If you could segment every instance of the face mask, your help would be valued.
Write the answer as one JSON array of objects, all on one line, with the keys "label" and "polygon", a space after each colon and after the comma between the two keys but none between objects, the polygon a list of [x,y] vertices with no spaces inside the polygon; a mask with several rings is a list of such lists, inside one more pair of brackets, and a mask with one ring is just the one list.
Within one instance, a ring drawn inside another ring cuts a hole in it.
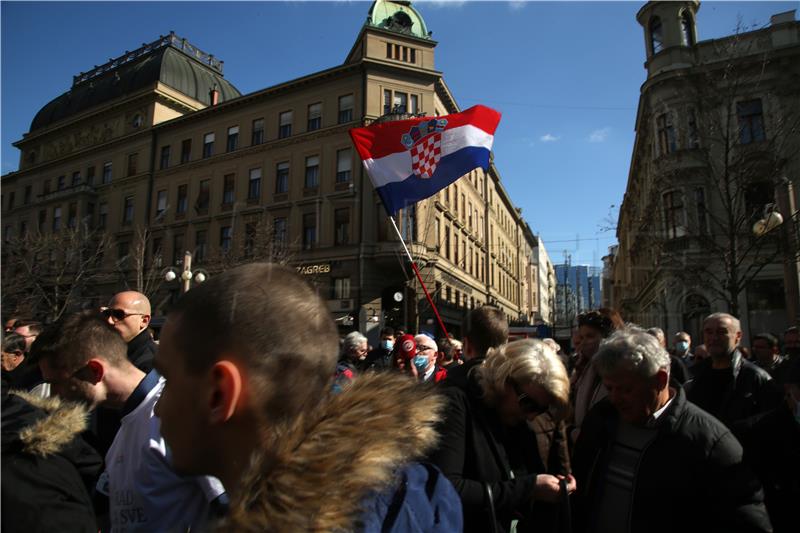
[{"label": "face mask", "polygon": [[428,358],[423,355],[418,355],[413,358],[413,363],[419,373],[423,373],[427,369],[428,363]]},{"label": "face mask", "polygon": [[393,348],[394,343],[390,340],[382,340],[381,342],[381,346],[384,350],[391,351]]},{"label": "face mask", "polygon": [[685,352],[687,351],[689,347],[689,343],[686,341],[681,341],[677,343],[676,344],[676,350],[680,352]]}]

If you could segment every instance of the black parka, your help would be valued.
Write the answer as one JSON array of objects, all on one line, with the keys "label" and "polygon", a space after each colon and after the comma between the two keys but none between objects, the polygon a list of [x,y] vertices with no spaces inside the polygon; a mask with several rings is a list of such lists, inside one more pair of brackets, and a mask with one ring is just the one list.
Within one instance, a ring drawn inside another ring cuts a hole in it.
[{"label": "black parka", "polygon": [[[628,523],[631,533],[711,533],[770,532],[771,528],[764,504],[761,486],[754,474],[743,462],[743,452],[740,443],[722,423],[687,400],[683,389],[678,387],[672,402],[655,423],[657,434],[643,451],[636,469]],[[607,398],[594,406],[587,416],[575,447],[572,464],[578,487],[574,496],[574,532],[590,533],[601,497],[611,449],[620,417]]]}]

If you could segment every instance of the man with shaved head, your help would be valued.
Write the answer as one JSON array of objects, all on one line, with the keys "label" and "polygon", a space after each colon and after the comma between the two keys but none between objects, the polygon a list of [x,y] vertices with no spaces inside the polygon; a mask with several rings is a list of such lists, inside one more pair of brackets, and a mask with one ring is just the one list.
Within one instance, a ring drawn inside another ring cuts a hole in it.
[{"label": "man with shaved head", "polygon": [[153,369],[153,362],[157,347],[147,330],[151,319],[151,306],[149,300],[144,294],[134,291],[125,291],[116,294],[111,299],[107,307],[102,310],[102,315],[110,327],[114,329],[127,344],[128,348],[127,352],[128,358],[136,367],[146,373]]},{"label": "man with shaved head", "polygon": [[710,357],[697,363],[694,368],[695,379],[688,385],[688,399],[723,422],[730,427],[736,422],[767,411],[776,407],[780,403],[781,395],[768,373],[757,366],[745,360],[738,348],[742,335],[740,321],[735,317],[726,313],[714,313],[706,318],[703,325],[703,334],[706,348]]}]

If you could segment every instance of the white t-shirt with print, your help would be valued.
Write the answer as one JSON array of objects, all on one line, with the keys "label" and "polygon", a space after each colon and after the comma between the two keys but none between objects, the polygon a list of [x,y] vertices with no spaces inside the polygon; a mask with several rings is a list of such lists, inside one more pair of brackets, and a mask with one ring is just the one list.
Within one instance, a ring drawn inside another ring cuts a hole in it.
[{"label": "white t-shirt with print", "polygon": [[106,456],[106,468],[111,527],[114,532],[140,532],[183,531],[200,527],[207,521],[209,513],[209,503],[225,492],[224,488],[217,478],[180,476],[171,469],[171,459],[160,431],[160,419],[154,415],[153,409],[164,387],[165,379],[160,377],[157,384],[147,394],[143,401],[121,420],[121,426]]}]

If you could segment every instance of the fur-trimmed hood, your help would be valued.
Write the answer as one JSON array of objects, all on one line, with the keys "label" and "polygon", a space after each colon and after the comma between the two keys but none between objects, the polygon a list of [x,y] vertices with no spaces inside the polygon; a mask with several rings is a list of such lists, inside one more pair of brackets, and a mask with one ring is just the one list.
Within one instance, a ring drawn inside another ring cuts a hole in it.
[{"label": "fur-trimmed hood", "polygon": [[256,453],[244,477],[242,494],[231,505],[229,517],[220,527],[221,531],[297,532],[349,531],[356,527],[362,510],[360,506],[367,497],[390,486],[399,467],[424,457],[436,443],[438,436],[434,427],[440,420],[445,401],[432,387],[418,384],[408,377],[394,373],[366,374],[355,377],[340,394],[332,395],[316,411],[294,425],[280,441],[274,462],[268,473],[264,454]]},{"label": "fur-trimmed hood", "polygon": [[82,405],[64,402],[57,397],[43,398],[21,391],[13,391],[4,398],[2,428],[2,446],[4,452],[12,447],[22,452],[41,457],[45,457],[61,452],[69,445],[87,428],[87,409]]}]

